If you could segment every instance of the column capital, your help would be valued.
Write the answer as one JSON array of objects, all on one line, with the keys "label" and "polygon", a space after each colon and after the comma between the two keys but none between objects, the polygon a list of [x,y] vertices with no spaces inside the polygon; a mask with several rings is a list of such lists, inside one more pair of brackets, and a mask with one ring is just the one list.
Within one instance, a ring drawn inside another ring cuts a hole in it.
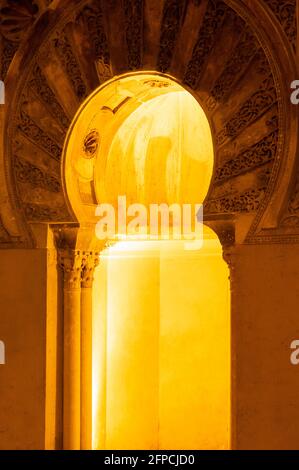
[{"label": "column capital", "polygon": [[64,284],[73,289],[78,289],[81,287],[82,271],[85,261],[85,257],[80,250],[62,249],[58,249],[58,265],[62,268],[64,277]]},{"label": "column capital", "polygon": [[100,253],[96,251],[88,251],[65,249],[58,249],[58,264],[62,269],[64,276],[64,280],[65,284],[74,289],[79,289],[80,287],[87,288],[91,288],[93,282],[95,269],[99,263],[99,259]]},{"label": "column capital", "polygon": [[84,258],[82,270],[81,280],[81,284],[82,288],[91,288],[93,283],[94,277],[94,271],[97,266],[98,266],[100,253],[96,251],[91,251],[87,252],[83,252],[83,258]]}]

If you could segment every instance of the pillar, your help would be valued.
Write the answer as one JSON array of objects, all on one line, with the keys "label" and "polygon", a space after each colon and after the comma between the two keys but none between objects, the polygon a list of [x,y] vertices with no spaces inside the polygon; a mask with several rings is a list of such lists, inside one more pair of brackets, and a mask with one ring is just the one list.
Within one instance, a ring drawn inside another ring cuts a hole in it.
[{"label": "pillar", "polygon": [[89,252],[84,254],[85,259],[82,271],[81,294],[81,436],[80,438],[82,450],[90,450],[92,447],[92,288],[94,276],[94,270],[98,263],[99,256],[98,253]]},{"label": "pillar", "polygon": [[80,368],[81,344],[81,323],[80,319],[81,313],[81,277],[83,258],[80,251],[67,249],[59,251],[59,259],[64,275],[64,354],[63,377],[63,449],[68,450],[76,450],[80,449]]},{"label": "pillar", "polygon": [[231,369],[230,386],[230,446],[231,450],[236,450],[237,446],[237,439],[236,432],[237,428],[236,419],[236,413],[237,403],[236,398],[237,394],[236,387],[236,330],[235,318],[237,314],[234,301],[235,291],[235,245],[227,245],[223,244],[223,260],[227,263],[229,270],[230,294],[230,365]]}]

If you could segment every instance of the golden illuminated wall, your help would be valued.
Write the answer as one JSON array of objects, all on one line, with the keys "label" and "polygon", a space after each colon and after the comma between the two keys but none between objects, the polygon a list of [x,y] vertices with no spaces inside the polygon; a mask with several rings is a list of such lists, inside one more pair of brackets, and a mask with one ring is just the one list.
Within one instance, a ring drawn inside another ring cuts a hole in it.
[{"label": "golden illuminated wall", "polygon": [[[123,194],[127,195],[128,202],[133,203],[138,202],[146,204],[155,203],[198,203],[203,201],[208,190],[212,173],[213,159],[213,152],[210,128],[204,112],[195,99],[190,93],[182,89],[157,96],[145,102],[130,114],[121,124],[111,138],[109,150],[103,146],[98,162],[97,171],[99,176],[97,180],[97,190],[101,200],[116,204],[118,195]],[[130,108],[129,102],[126,108]]]},{"label": "golden illuminated wall", "polygon": [[[94,425],[94,447],[112,449],[224,449],[229,448],[230,395],[229,336],[229,288],[227,267],[222,258],[220,244],[215,237],[205,240],[204,247],[198,251],[185,251],[177,242],[166,242],[138,243],[128,242],[119,244],[107,251],[102,265],[96,273],[94,299]],[[102,282],[106,275],[107,284]]]}]

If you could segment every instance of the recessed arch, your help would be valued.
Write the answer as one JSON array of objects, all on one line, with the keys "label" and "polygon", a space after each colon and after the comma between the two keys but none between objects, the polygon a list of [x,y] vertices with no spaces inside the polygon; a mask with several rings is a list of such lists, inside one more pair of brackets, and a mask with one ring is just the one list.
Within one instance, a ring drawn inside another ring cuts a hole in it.
[{"label": "recessed arch", "polygon": [[[187,245],[182,232],[180,240],[164,240],[162,232],[153,242],[151,238],[151,205],[171,207],[189,205],[195,219],[198,213],[192,207],[203,203],[208,193],[214,167],[214,155],[211,129],[207,117],[196,99],[178,83],[167,75],[145,72],[127,74],[115,78],[98,89],[82,104],[69,130],[63,151],[64,189],[73,212],[80,225],[98,234],[96,227],[99,206],[112,206],[118,221],[118,199],[125,196],[127,206],[142,206],[148,216],[144,241],[137,241],[129,229],[133,214],[128,212],[126,232],[118,243],[119,231],[113,224],[114,233],[107,233],[105,240],[115,245],[101,252],[101,262],[96,274],[93,293],[93,448],[201,448],[230,448],[230,388],[229,291],[228,268],[222,256],[222,247],[216,234],[206,226],[200,245]],[[214,340],[218,345],[221,361],[211,352],[209,342]],[[185,419],[188,423],[188,438],[180,434]],[[170,225],[174,230],[174,218],[169,218]]]},{"label": "recessed arch", "polygon": [[116,208],[118,196],[126,196],[129,203],[151,204],[202,204],[208,193],[214,167],[214,154],[212,136],[208,120],[203,110],[193,96],[170,76],[148,72],[126,74],[113,79],[97,89],[81,106],[71,125],[65,142],[63,154],[63,173],[64,191],[70,207],[79,223],[91,223],[95,221],[95,211],[98,203],[111,203]]}]

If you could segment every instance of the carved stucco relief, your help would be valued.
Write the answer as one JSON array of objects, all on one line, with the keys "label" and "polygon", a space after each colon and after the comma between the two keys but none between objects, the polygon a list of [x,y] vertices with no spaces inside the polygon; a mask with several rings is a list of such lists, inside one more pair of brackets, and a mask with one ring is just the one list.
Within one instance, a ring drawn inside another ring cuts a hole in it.
[{"label": "carved stucco relief", "polygon": [[[268,189],[269,175],[277,157],[280,129],[277,104],[280,99],[275,78],[263,45],[249,25],[222,0],[209,0],[193,46],[192,53],[182,74],[177,79],[199,93],[200,102],[201,81],[206,68],[211,65],[211,55],[217,56],[219,34],[229,18],[234,18],[240,32],[235,40],[234,47],[227,50],[225,58],[217,68],[217,60],[209,89],[204,89],[206,98],[203,104],[212,123],[216,137],[216,161],[215,178],[204,210],[213,213],[257,213]],[[54,49],[66,78],[69,82],[79,103],[91,92],[85,78],[89,73],[81,62],[69,31],[78,28],[78,21],[91,45],[89,52],[90,67],[96,67],[100,84],[112,76],[113,72],[105,15],[99,2],[88,0],[70,11],[65,11],[58,26],[54,25],[41,45],[44,51]],[[32,57],[29,73],[20,78],[19,102],[17,112],[12,121],[10,135],[15,135],[16,129],[37,149],[36,156],[39,152],[60,163],[61,142],[55,140],[22,103],[28,99],[27,94],[31,91],[47,110],[49,119],[55,121],[65,136],[71,118],[53,87],[47,75],[51,62],[51,54],[43,58],[42,64],[36,52]],[[184,0],[165,0],[158,40],[156,63],[158,71],[167,72],[173,60],[177,41],[185,42],[181,33],[188,5]],[[128,71],[141,69],[143,51],[147,46],[144,42],[144,6],[142,0],[123,0],[122,4],[126,42]],[[20,201],[27,219],[45,221],[70,221],[66,206],[52,207],[46,199],[32,202],[27,200]],[[43,189],[53,187],[48,175],[39,172],[42,168],[37,158],[32,168],[27,166],[25,172],[27,181],[33,188],[37,185]],[[260,128],[265,128],[264,119],[270,112],[274,125],[266,127],[259,136],[253,126],[261,122]],[[20,163],[13,167],[16,184],[20,184]],[[250,188],[245,184],[248,173],[252,175]],[[234,111],[227,116],[228,103],[232,103]],[[23,163],[22,155],[18,154],[19,162]],[[265,167],[265,173],[260,172],[261,167]],[[227,180],[232,190],[228,191]],[[252,81],[250,73],[255,74]],[[236,36],[236,31],[232,31],[232,35]]]}]

